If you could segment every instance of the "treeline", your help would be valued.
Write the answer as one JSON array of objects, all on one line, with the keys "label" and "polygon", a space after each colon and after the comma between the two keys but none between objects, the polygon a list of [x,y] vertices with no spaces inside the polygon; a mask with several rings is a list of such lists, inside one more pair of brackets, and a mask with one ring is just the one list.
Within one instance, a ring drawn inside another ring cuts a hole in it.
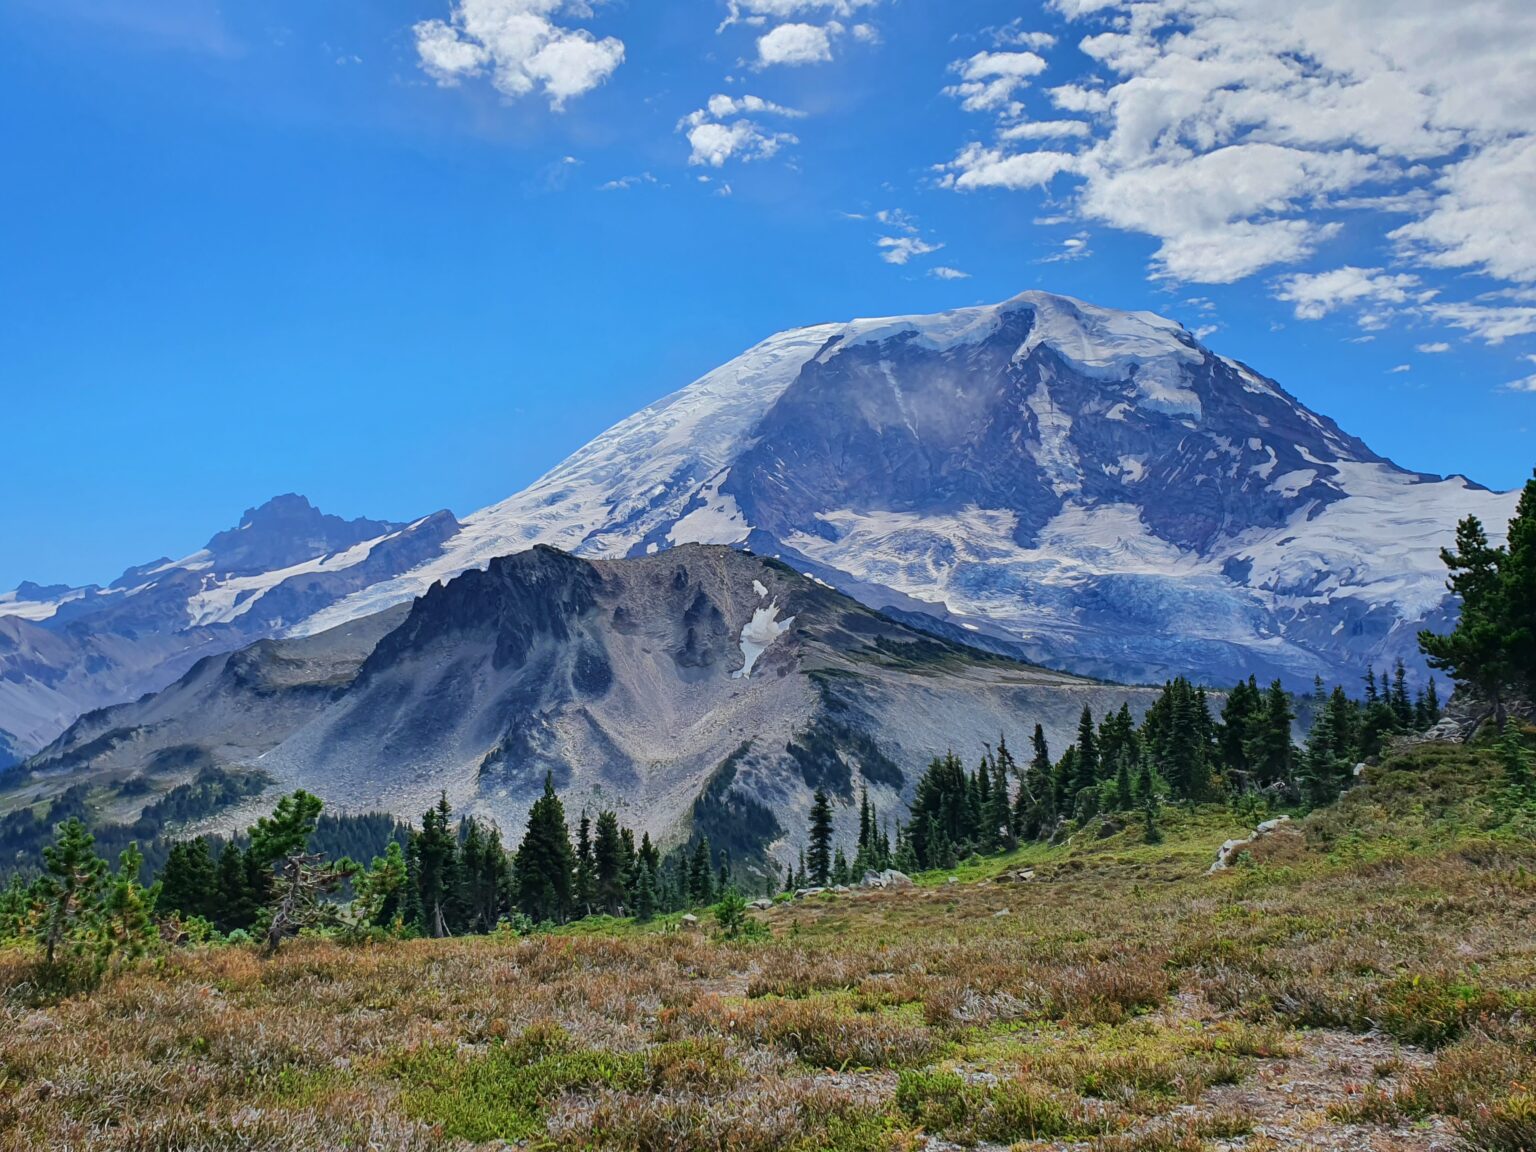
[{"label": "treeline", "polygon": [[[839,872],[842,850],[830,848],[831,818],[819,792],[809,828],[810,849],[794,884],[853,882],[868,868],[892,866],[905,871],[946,868],[969,856],[1010,850],[1023,841],[1047,840],[1102,815],[1131,814],[1143,821],[1149,839],[1158,838],[1158,810],[1165,802],[1211,802],[1256,795],[1279,804],[1327,805],[1346,788],[1358,763],[1378,755],[1392,735],[1431,728],[1442,712],[1434,680],[1412,694],[1401,662],[1389,678],[1366,672],[1363,699],[1352,698],[1340,687],[1328,694],[1319,680],[1311,699],[1300,702],[1277,681],[1262,690],[1253,677],[1234,686],[1217,712],[1206,690],[1181,677],[1168,682],[1138,724],[1127,705],[1099,719],[1085,706],[1074,741],[1053,758],[1043,727],[1036,724],[1027,761],[1018,761],[1004,738],[970,771],[954,753],[933,759],[918,783],[907,822],[896,827],[893,851],[888,831],[878,834],[886,849],[869,848],[867,794],[862,805],[859,850],[855,862]],[[1307,742],[1298,748],[1292,734],[1301,703],[1307,705],[1313,719]],[[821,869],[830,851],[833,867]]]}]

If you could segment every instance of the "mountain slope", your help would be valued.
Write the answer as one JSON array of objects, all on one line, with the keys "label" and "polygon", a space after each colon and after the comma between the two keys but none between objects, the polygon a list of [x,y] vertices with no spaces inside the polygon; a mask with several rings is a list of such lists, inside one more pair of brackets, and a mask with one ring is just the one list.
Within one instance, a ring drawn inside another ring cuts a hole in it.
[{"label": "mountain slope", "polygon": [[1116,312],[1044,293],[1027,293],[1003,304],[931,316],[825,325],[784,333],[611,429],[521,494],[472,516],[436,558],[323,609],[301,629],[320,629],[424,592],[434,582],[538,543],[596,557],[641,555],[689,542],[741,545],[782,557],[872,604],[916,614],[1043,663],[1116,679],[1153,680],[1184,672],[1221,683],[1252,672],[1304,686],[1316,675],[1352,680],[1367,662],[1417,661],[1413,634],[1449,611],[1438,553],[1461,516],[1476,512],[1495,533],[1510,516],[1516,496],[1400,469],[1251,369],[1211,352],[1175,323],[1149,314]]},{"label": "mountain slope", "polygon": [[494,561],[431,590],[416,603],[311,638],[265,641],[238,654],[209,659],[159,696],[84,718],[28,767],[31,778],[105,783],[148,772],[157,791],[197,767],[260,768],[281,791],[301,786],[344,808],[417,815],[446,790],[455,808],[491,817],[512,834],[551,772],[568,805],[613,807],[633,826],[669,844],[697,824],[742,857],[773,850],[788,859],[803,834],[813,791],[820,786],[849,801],[866,785],[882,811],[900,813],[928,759],[952,746],[972,762],[1004,732],[1022,743],[1039,721],[1058,746],[1069,741],[1085,704],[1098,715],[1127,703],[1139,714],[1153,693],[1081,680],[939,640],[889,619],[777,562],[724,547],[683,546],[657,556],[593,562],[543,547]]},{"label": "mountain slope", "polygon": [[108,587],[42,588],[30,583],[0,597],[0,728],[11,731],[19,748],[30,753],[52,740],[84,712],[134,699],[169,685],[203,657],[244,647],[256,638],[277,634],[343,597],[412,568],[433,556],[459,528],[450,513],[441,512],[408,525],[327,516],[292,494],[247,511],[237,528],[215,535],[205,548],[179,561],[164,559],[130,569]]}]

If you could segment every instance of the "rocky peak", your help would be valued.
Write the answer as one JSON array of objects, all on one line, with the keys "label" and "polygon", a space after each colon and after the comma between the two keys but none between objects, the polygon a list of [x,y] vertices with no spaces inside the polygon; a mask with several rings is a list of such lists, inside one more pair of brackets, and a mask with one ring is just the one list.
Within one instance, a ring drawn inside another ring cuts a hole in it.
[{"label": "rocky peak", "polygon": [[237,528],[220,532],[209,541],[206,550],[220,574],[274,571],[322,556],[330,555],[399,530],[403,525],[360,518],[351,521],[319,511],[306,497],[290,493],[275,498],[258,507],[246,510]]}]

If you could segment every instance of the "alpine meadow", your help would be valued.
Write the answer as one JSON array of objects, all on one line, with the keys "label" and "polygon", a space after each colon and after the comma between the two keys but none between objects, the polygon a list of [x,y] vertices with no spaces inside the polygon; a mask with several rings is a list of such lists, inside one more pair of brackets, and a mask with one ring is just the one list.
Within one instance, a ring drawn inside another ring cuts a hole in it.
[{"label": "alpine meadow", "polygon": [[1425,0],[973,0],[395,0],[342,12],[293,0],[21,0],[0,10],[0,115],[17,164],[0,187],[0,430],[0,1148],[0,1152],[471,1152],[1536,1152],[1536,11],[1520,0],[1451,8]]}]

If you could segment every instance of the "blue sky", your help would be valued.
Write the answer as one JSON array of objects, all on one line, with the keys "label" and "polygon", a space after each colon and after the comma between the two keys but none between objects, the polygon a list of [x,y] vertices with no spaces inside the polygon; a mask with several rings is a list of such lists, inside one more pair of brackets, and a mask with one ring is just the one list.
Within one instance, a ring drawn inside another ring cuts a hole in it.
[{"label": "blue sky", "polygon": [[1224,354],[1246,360],[1404,466],[1514,487],[1536,461],[1536,11],[1522,0],[1487,0],[1463,13],[1426,0],[1056,0],[1049,4],[971,0],[380,0],[366,5],[192,0],[13,0],[0,9],[0,317],[0,411],[8,468],[0,514],[0,582],[105,582],[131,563],[190,552],[252,504],[291,489],[338,513],[404,520],[445,506],[463,514],[515,492],[609,424],[787,326],[855,316],[935,311],[1042,288],[1176,317]]}]

